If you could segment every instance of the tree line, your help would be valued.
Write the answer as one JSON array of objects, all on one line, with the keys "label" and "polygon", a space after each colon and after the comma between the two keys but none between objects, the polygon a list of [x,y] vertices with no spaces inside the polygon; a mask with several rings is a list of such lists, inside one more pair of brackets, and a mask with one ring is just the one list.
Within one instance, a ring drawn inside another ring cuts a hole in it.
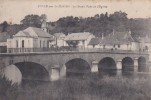
[{"label": "tree line", "polygon": [[[118,31],[127,31],[131,30],[134,36],[142,36],[147,34],[151,31],[150,27],[151,23],[151,18],[129,18],[127,17],[127,13],[121,11],[117,11],[109,15],[108,13],[97,14],[92,17],[82,18],[84,17],[75,17],[71,16],[63,17],[54,22],[48,22],[48,27],[50,34],[61,32],[66,34],[76,32],[90,32],[96,36],[101,36],[102,32],[105,36],[106,35],[110,34],[113,30]],[[30,26],[32,27],[36,27],[40,28],[43,21],[47,21],[47,16],[44,14],[41,15],[28,15],[24,17],[25,18],[20,21],[20,24],[12,24],[5,21],[4,22],[0,24],[0,32],[8,32],[11,36],[15,34],[19,31],[24,29]]]}]

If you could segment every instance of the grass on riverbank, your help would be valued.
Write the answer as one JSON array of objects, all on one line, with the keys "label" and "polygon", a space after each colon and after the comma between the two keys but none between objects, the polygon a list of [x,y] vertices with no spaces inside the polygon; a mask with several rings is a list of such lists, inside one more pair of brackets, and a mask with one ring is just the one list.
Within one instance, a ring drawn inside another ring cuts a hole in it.
[{"label": "grass on riverbank", "polygon": [[[117,77],[110,77],[106,76],[102,78],[99,77],[95,75],[79,78],[72,78],[74,77],[62,79],[54,82],[48,83],[41,83],[40,85],[36,85],[35,86],[36,82],[29,84],[27,84],[23,86],[16,87],[15,85],[11,86],[5,87],[7,89],[3,89],[3,93],[2,90],[0,96],[0,100],[151,100],[151,79],[149,78],[135,78]],[[3,87],[4,84],[0,84],[0,87]]]}]

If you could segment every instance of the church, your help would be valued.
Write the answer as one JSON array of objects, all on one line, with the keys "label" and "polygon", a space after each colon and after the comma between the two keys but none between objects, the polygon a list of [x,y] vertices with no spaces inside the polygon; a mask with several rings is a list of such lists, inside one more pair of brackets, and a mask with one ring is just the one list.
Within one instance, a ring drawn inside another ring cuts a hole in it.
[{"label": "church", "polygon": [[43,23],[41,28],[31,27],[29,27],[24,30],[19,31],[19,32],[14,35],[13,36],[12,38],[8,39],[7,40],[7,52],[11,53],[12,52],[30,52],[41,51],[45,50],[45,49],[50,47],[50,42],[54,40],[54,36],[50,35],[47,31],[46,27],[44,27]]}]

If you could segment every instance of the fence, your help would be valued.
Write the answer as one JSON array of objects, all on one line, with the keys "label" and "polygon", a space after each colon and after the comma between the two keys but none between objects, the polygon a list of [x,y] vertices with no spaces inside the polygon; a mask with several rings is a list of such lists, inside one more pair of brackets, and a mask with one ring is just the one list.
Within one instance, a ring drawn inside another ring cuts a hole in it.
[{"label": "fence", "polygon": [[28,53],[33,52],[106,52],[121,53],[141,53],[139,54],[144,53],[149,53],[146,51],[141,51],[137,50],[139,51],[129,50],[118,50],[110,49],[96,48],[73,48],[69,47],[71,48],[67,47],[61,48],[57,48],[51,47],[53,48],[9,48],[7,49],[7,53],[26,53],[30,52]]}]

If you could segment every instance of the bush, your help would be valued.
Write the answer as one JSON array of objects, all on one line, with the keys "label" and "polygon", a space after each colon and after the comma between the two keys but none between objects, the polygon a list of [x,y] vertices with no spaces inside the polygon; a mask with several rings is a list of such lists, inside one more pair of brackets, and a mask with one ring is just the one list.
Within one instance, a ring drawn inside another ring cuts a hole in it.
[{"label": "bush", "polygon": [[17,94],[18,86],[17,84],[12,84],[12,82],[7,80],[5,77],[0,76],[0,100],[17,100],[15,99],[17,95],[15,94]]},{"label": "bush", "polygon": [[[151,98],[151,79],[149,78],[141,78],[133,77],[135,78],[119,77],[112,77],[104,76],[103,78],[97,75],[98,74],[94,74],[92,75],[88,75],[81,77],[70,77],[58,80],[59,81],[49,82],[42,82],[44,83],[36,82],[38,83],[33,82],[33,85],[27,83],[26,85],[21,87],[15,85],[11,86],[11,83],[2,78],[1,80],[0,89],[4,91],[1,93],[0,100],[150,100]],[[1,83],[3,82],[4,84]]]}]

